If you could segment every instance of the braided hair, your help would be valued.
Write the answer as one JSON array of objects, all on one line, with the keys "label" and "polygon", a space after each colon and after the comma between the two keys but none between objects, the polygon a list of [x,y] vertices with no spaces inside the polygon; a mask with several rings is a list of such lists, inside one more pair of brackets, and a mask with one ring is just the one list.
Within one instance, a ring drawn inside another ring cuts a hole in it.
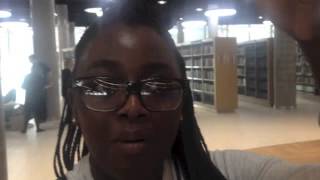
[{"label": "braided hair", "polygon": [[[178,179],[182,176],[187,180],[223,180],[225,179],[218,169],[215,167],[210,158],[208,149],[197,123],[194,111],[192,94],[189,85],[186,85],[186,90],[183,101],[183,106],[182,110],[183,120],[180,127],[174,144],[171,151],[173,160],[177,171]],[[113,23],[120,22],[130,26],[146,26],[151,28],[157,32],[167,43],[174,53],[182,75],[186,79],[186,72],[184,60],[178,51],[170,35],[167,30],[169,27],[163,24],[164,20],[154,8],[147,3],[139,3],[133,0],[129,0],[126,5],[118,6],[111,9],[96,23],[92,25],[88,28],[79,42],[75,50],[75,56],[77,61],[74,68],[74,72],[77,68],[79,63],[82,59],[88,45],[96,36],[101,28],[106,28]],[[81,131],[74,119],[72,115],[71,103],[67,101],[64,106],[58,134],[58,138],[54,158],[54,170],[58,180],[66,180],[65,170],[70,171],[74,168],[75,163],[79,161],[81,158],[89,153],[82,136]]]}]

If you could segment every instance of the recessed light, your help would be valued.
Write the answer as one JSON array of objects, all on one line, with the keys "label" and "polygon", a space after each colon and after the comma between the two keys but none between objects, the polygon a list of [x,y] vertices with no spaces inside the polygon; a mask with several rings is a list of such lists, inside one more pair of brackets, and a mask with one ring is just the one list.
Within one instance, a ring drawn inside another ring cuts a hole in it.
[{"label": "recessed light", "polygon": [[237,14],[237,10],[235,9],[212,9],[214,10],[209,10],[205,12],[205,15],[208,17],[218,17],[233,16]]},{"label": "recessed light", "polygon": [[84,11],[88,13],[92,13],[97,15],[99,17],[103,16],[103,9],[99,7],[95,7],[93,8],[88,8],[84,10]]},{"label": "recessed light", "polygon": [[158,3],[158,4],[163,5],[167,3],[167,1],[163,0],[159,0]]},{"label": "recessed light", "polygon": [[272,21],[268,20],[263,21],[263,24],[266,25],[272,26],[273,25]]},{"label": "recessed light", "polygon": [[205,26],[207,23],[208,22],[200,20],[196,21],[196,20],[194,21],[186,21],[182,22],[182,26],[185,28],[197,28]]},{"label": "recessed light", "polygon": [[8,18],[12,16],[12,13],[10,11],[4,10],[0,10],[0,18]]},{"label": "recessed light", "polygon": [[179,20],[182,21],[185,19],[181,17],[180,16]]},{"label": "recessed light", "polygon": [[196,8],[196,11],[201,12],[203,11],[203,8]]},{"label": "recessed light", "polygon": [[263,17],[261,16],[257,17],[260,19],[263,19]]}]

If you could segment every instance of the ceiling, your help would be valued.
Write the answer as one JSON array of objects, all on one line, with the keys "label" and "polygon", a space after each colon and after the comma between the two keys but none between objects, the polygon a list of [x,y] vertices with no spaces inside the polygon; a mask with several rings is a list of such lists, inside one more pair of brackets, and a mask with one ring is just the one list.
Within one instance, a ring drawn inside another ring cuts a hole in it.
[{"label": "ceiling", "polygon": [[[206,9],[209,3],[229,6],[231,5],[236,8],[238,12],[236,16],[223,18],[220,20],[220,24],[239,24],[260,23],[262,20],[257,19],[259,15],[255,12],[253,4],[247,1],[227,0],[167,0],[168,2],[166,5],[162,6],[156,3],[153,3],[157,6],[164,9],[163,12],[171,11],[174,21],[175,21],[182,17],[187,20],[190,19],[205,19],[203,12],[197,12],[195,9],[199,7]],[[93,14],[89,14],[83,11],[85,8],[101,6],[99,7],[108,7],[112,1],[116,2],[120,0],[57,0],[56,0],[56,4],[64,4],[68,6],[69,14],[69,20],[75,22],[77,26],[86,26],[92,23],[97,17]],[[19,20],[24,19],[28,21],[30,16],[29,9],[29,0],[0,0],[0,9],[10,9],[13,15],[10,20]],[[150,2],[152,0],[146,0]]]}]

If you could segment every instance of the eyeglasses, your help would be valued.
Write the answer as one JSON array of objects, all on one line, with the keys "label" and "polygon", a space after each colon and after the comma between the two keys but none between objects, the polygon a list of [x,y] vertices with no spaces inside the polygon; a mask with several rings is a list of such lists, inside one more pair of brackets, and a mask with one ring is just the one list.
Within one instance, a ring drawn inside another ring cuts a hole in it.
[{"label": "eyeglasses", "polygon": [[83,102],[87,108],[93,111],[102,112],[106,112],[115,111],[119,109],[124,106],[127,101],[128,97],[133,94],[138,96],[142,104],[147,110],[152,111],[168,111],[175,110],[179,107],[181,103],[183,98],[184,90],[186,84],[186,80],[173,79],[169,80],[159,79],[151,79],[143,80],[136,82],[132,82],[120,83],[108,77],[91,77],[78,79],[73,83],[73,88],[79,90],[81,98]]}]

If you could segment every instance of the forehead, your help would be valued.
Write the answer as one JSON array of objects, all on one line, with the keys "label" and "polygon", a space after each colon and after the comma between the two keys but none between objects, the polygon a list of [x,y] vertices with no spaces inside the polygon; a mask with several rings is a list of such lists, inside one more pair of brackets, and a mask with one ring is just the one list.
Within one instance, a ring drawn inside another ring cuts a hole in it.
[{"label": "forehead", "polygon": [[156,72],[159,71],[164,71],[171,78],[180,78],[179,68],[173,50],[170,48],[168,43],[156,32],[150,28],[143,26],[129,26],[121,24],[117,24],[110,28],[102,28],[94,39],[89,44],[87,49],[83,57],[80,61],[79,66],[76,72],[76,76],[86,76],[105,75],[102,73],[116,73],[121,74],[130,78],[138,78],[147,72],[152,71]]}]

